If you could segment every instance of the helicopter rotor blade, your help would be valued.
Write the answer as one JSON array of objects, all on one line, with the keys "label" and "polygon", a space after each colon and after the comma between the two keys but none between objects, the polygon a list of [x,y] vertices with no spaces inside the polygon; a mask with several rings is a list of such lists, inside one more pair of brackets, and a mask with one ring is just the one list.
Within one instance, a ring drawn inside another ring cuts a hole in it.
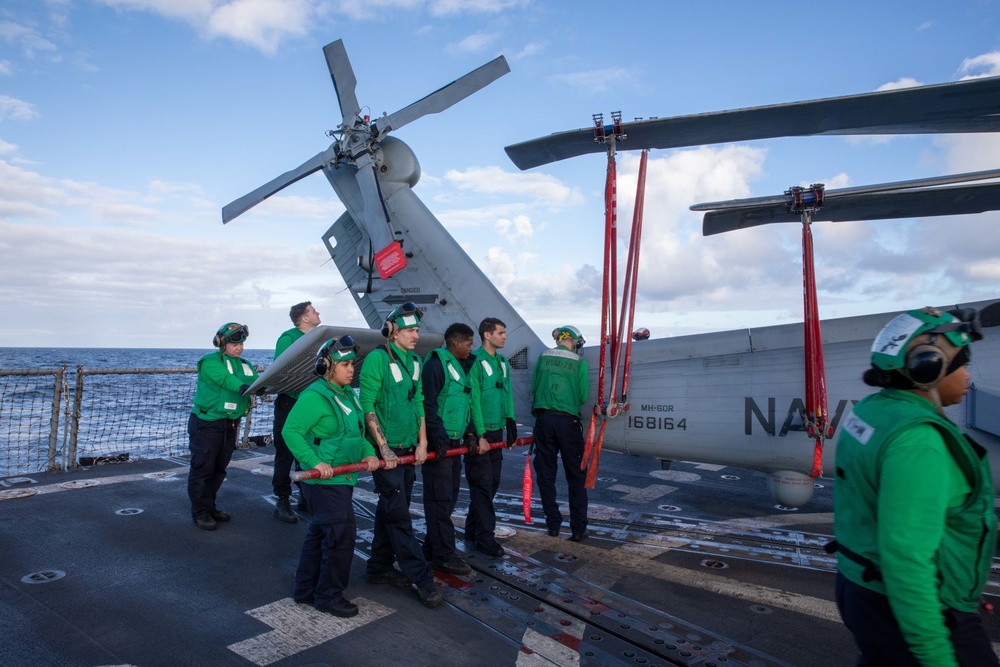
[{"label": "helicopter rotor blade", "polygon": [[223,207],[222,212],[223,224],[227,223],[259,203],[288,186],[321,169],[336,158],[337,151],[335,145],[309,159],[298,167],[283,174]]},{"label": "helicopter rotor blade", "polygon": [[388,217],[377,179],[374,162],[369,153],[359,157],[356,161],[357,170],[356,179],[362,195],[364,206],[364,218],[362,222],[372,242],[372,246],[376,252],[386,247],[394,240],[388,223]]},{"label": "helicopter rotor blade", "polygon": [[[790,136],[909,133],[989,132],[1000,131],[1000,76],[886,91],[660,119],[642,120],[622,124],[622,131],[628,138],[617,144],[618,150],[683,147]],[[554,134],[504,147],[507,154],[518,168],[524,170],[552,162],[591,153],[606,153],[606,144],[594,141],[594,126]]]},{"label": "helicopter rotor blade", "polygon": [[412,104],[400,110],[376,120],[374,124],[377,128],[379,135],[383,135],[391,130],[399,128],[423,116],[441,112],[483,88],[511,71],[504,56],[500,56],[495,59],[472,71]]},{"label": "helicopter rotor blade", "polygon": [[342,40],[336,40],[323,48],[327,64],[339,102],[344,125],[349,126],[353,124],[353,118],[358,114],[360,107],[356,94],[357,81]]},{"label": "helicopter rotor blade", "polygon": [[[833,191],[827,192],[822,208],[812,213],[812,221],[842,222],[973,214],[1000,209],[1000,182],[873,192],[836,196]],[[703,235],[707,236],[746,228],[775,223],[801,222],[801,213],[790,212],[787,202],[766,205],[753,205],[742,208],[730,207],[707,212],[703,220]]]}]

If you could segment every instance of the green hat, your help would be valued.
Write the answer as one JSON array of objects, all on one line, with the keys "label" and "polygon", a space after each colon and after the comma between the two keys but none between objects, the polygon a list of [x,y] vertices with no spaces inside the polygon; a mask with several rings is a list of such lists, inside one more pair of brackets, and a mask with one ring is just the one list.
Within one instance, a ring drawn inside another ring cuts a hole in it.
[{"label": "green hat", "polygon": [[[929,307],[919,310],[912,310],[898,316],[885,325],[874,341],[871,350],[871,362],[874,367],[884,370],[899,370],[906,366],[908,352],[918,345],[932,343],[940,337],[949,343],[942,350],[950,348],[956,353],[958,349],[966,346],[972,341],[981,339],[980,326],[973,310],[970,315],[962,311],[954,311],[945,313]],[[955,315],[962,315],[961,319]]]}]

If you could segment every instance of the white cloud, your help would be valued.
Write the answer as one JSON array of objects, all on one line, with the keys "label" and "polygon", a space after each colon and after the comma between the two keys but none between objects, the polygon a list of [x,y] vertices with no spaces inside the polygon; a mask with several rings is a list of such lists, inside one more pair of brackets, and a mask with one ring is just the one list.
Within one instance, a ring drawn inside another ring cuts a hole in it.
[{"label": "white cloud", "polygon": [[479,53],[487,49],[496,42],[499,36],[495,33],[482,33],[481,32],[467,36],[455,45],[454,50],[461,52]]},{"label": "white cloud", "polygon": [[506,236],[509,242],[514,243],[532,237],[534,230],[530,218],[524,215],[517,215],[513,219],[501,218],[496,222],[495,227],[497,232]]},{"label": "white cloud", "polygon": [[494,166],[482,168],[471,168],[465,171],[449,170],[445,175],[445,179],[461,190],[467,190],[478,193],[499,195],[504,194],[512,194],[544,202],[548,204],[571,204],[580,203],[581,197],[578,190],[567,186],[554,177],[540,173],[511,173]]},{"label": "white cloud", "polygon": [[895,90],[920,86],[924,84],[919,81],[910,77],[902,77],[896,81],[883,84],[876,89],[877,92]]},{"label": "white cloud", "polygon": [[8,76],[12,74],[12,63],[8,60],[0,60],[0,75],[6,75]]},{"label": "white cloud", "polygon": [[600,93],[607,92],[615,88],[632,86],[636,81],[636,77],[632,71],[619,67],[613,67],[593,70],[554,75],[550,78],[554,83],[563,84],[593,93]]},{"label": "white cloud", "polygon": [[33,104],[8,96],[0,95],[0,121],[9,119],[18,120],[29,120],[39,116]]},{"label": "white cloud", "polygon": [[19,47],[26,58],[33,59],[41,52],[57,52],[57,47],[52,42],[40,36],[35,29],[12,21],[0,21],[0,39],[13,46]]},{"label": "white cloud", "polygon": [[996,51],[965,59],[959,69],[963,79],[990,76],[994,76],[1000,74],[1000,51]]}]

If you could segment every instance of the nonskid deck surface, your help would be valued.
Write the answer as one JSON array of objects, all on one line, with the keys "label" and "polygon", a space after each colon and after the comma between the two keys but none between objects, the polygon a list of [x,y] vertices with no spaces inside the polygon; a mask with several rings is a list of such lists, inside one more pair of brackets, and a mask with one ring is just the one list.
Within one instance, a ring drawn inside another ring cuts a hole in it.
[{"label": "nonskid deck surface", "polygon": [[[498,501],[501,541],[509,553],[503,560],[468,552],[472,575],[437,575],[445,606],[425,610],[414,591],[366,584],[363,558],[369,546],[375,498],[369,476],[361,481],[355,495],[359,535],[348,595],[362,610],[354,619],[337,619],[291,601],[292,580],[308,516],[293,526],[271,518],[271,448],[236,453],[218,502],[234,519],[211,533],[194,529],[186,497],[186,464],[182,459],[149,461],[0,480],[0,576],[1,663],[5,665],[299,665],[386,664],[429,665],[696,665],[849,664],[854,650],[832,602],[832,562],[820,548],[831,532],[831,490],[827,479],[809,508],[790,513],[772,505],[762,475],[737,469],[676,463],[671,471],[653,469],[649,460],[606,453],[597,487],[591,494],[591,538],[579,544],[545,534],[536,492],[533,526],[525,525],[518,493],[525,458],[518,449],[505,454],[504,481]],[[417,532],[423,533],[419,476],[413,504]],[[468,499],[464,484],[455,523],[461,528]],[[989,618],[990,636],[1000,637],[995,619]]]}]

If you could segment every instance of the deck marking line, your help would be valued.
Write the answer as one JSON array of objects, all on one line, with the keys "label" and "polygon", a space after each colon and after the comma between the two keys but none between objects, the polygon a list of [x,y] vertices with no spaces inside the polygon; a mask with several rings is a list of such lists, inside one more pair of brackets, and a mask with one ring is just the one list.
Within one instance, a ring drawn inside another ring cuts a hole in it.
[{"label": "deck marking line", "polygon": [[352,618],[340,618],[318,611],[309,605],[297,604],[289,597],[246,612],[250,616],[272,627],[270,632],[227,646],[230,650],[257,665],[263,667],[324,643],[371,622],[392,614],[394,610],[367,599],[358,597],[354,601],[360,610],[358,615]]},{"label": "deck marking line", "polygon": [[652,484],[644,488],[635,487],[622,484],[617,484],[608,488],[609,490],[624,493],[620,500],[629,502],[642,503],[648,503],[654,501],[662,496],[676,491],[678,487],[656,484]]},{"label": "deck marking line", "polygon": [[[571,543],[562,548],[571,553],[600,561],[612,558],[616,567],[623,572],[642,572],[644,577],[653,578],[690,587],[703,589],[721,595],[778,608],[784,609],[841,624],[842,620],[835,604],[826,600],[760,585],[736,581],[726,577],[659,562],[654,558],[670,550],[662,546],[646,544],[627,544],[610,551],[580,543]],[[540,533],[520,531],[515,539],[519,544],[523,544],[521,551],[528,553],[533,548],[537,550],[548,548],[547,537]]]},{"label": "deck marking line", "polygon": [[[572,626],[566,628],[567,632],[553,637],[546,636],[528,627],[522,638],[522,645],[531,651],[537,656],[544,658],[551,663],[563,667],[578,667],[580,663],[580,655],[578,650],[580,638],[584,630],[584,625],[576,620]],[[523,651],[519,651],[516,664],[520,666],[540,663],[524,662],[522,660],[531,656]]]}]

